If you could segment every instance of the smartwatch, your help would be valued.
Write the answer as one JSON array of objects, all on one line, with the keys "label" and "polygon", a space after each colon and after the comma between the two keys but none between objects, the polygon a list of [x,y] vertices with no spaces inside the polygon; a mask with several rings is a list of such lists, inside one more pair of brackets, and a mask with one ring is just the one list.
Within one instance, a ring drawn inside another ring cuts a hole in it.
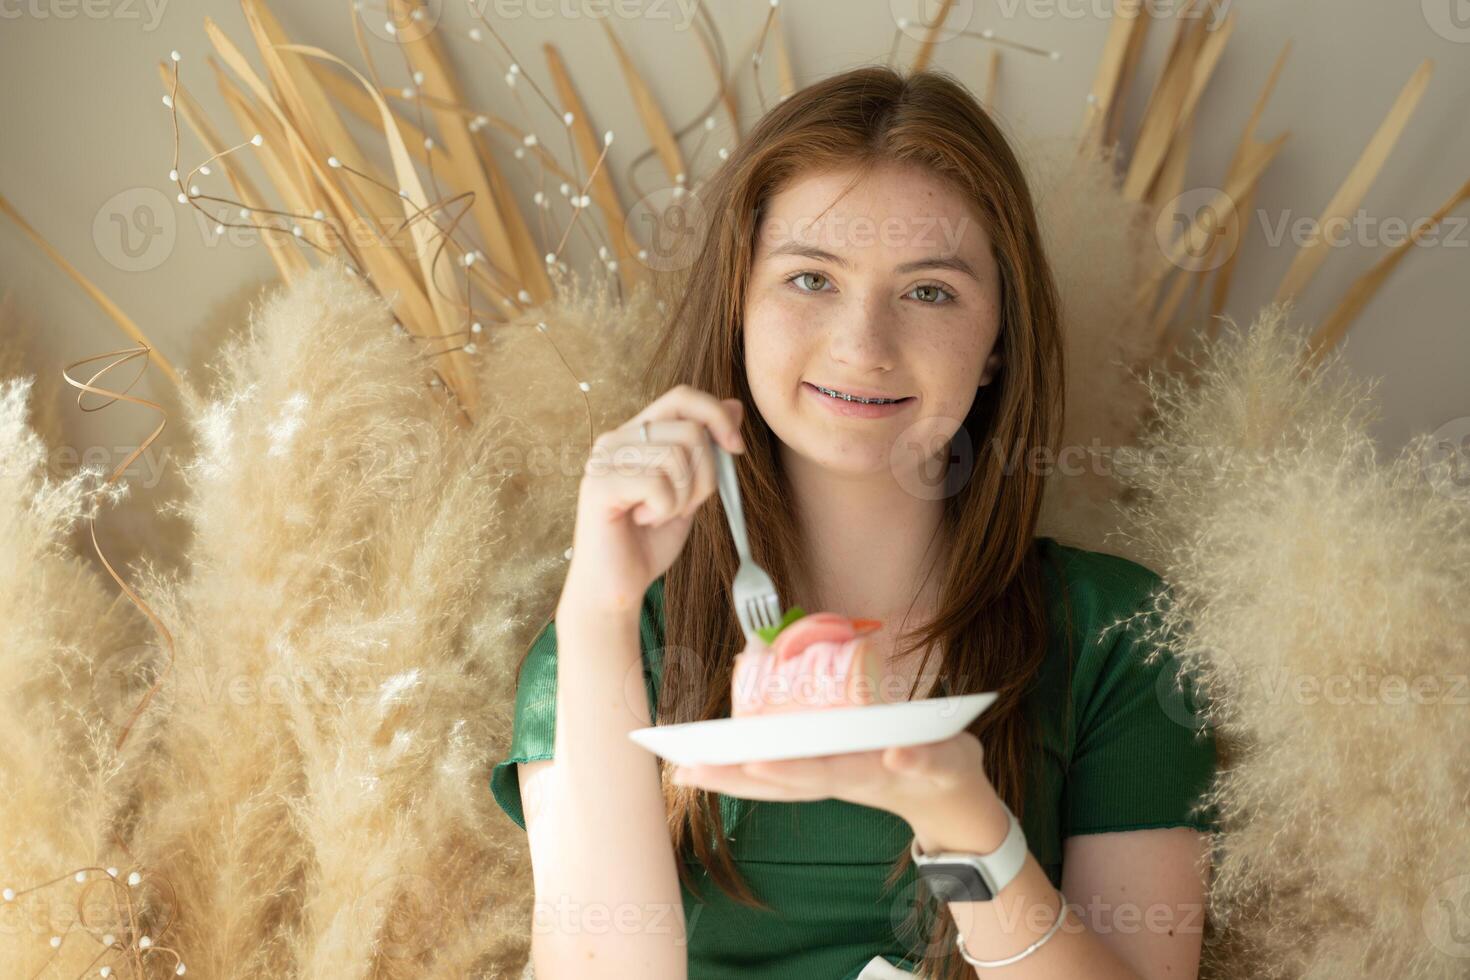
[{"label": "smartwatch", "polygon": [[917,837],[912,842],[910,852],[918,873],[936,896],[947,902],[958,901],[988,902],[1019,874],[1024,865],[1029,850],[1020,823],[1007,806],[1002,802],[1010,822],[1008,832],[1000,847],[987,854],[960,852],[942,852],[927,855],[919,853]]}]

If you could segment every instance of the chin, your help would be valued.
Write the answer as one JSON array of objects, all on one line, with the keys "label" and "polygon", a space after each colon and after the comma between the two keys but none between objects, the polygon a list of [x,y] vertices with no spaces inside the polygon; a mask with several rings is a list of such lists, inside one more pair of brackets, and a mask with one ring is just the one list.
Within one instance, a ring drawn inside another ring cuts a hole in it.
[{"label": "chin", "polygon": [[891,448],[887,443],[880,444],[874,437],[822,428],[812,423],[803,423],[800,435],[793,440],[783,440],[789,450],[812,464],[830,472],[855,477],[868,476],[891,469],[889,458]]}]

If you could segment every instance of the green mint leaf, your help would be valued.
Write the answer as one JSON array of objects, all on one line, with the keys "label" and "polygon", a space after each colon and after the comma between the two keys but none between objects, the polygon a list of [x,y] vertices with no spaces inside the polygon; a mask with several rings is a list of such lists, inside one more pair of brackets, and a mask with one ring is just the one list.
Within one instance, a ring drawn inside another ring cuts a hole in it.
[{"label": "green mint leaf", "polygon": [[795,621],[808,614],[799,606],[793,606],[785,611],[780,623],[775,626],[758,628],[755,631],[768,646],[774,643],[777,636],[782,630]]}]

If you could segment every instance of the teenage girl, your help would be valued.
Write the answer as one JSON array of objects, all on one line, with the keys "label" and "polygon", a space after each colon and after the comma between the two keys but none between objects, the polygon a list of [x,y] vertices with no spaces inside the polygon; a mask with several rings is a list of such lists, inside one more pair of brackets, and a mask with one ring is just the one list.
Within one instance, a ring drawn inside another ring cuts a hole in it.
[{"label": "teenage girl", "polygon": [[[555,615],[521,662],[513,747],[491,779],[497,801],[528,832],[537,901],[531,960],[539,980],[786,978],[827,980],[918,975],[1048,980],[1196,977],[1200,955],[1211,818],[1197,805],[1215,767],[1215,743],[1167,705],[1175,662],[1151,652],[1142,614],[1159,577],[1139,564],[1035,535],[1045,481],[1056,466],[1064,399],[1059,302],[1024,173],[996,122],[948,74],[866,67],[829,78],[772,107],[685,210],[701,236],[647,368],[647,407],[597,438],[580,484],[571,561]],[[995,691],[1000,696],[967,731],[945,741],[902,749],[677,771],[627,739],[632,728],[729,716],[732,658],[744,645],[729,593],[738,560],[717,499],[709,436],[734,454],[755,558],[774,578],[783,605],[881,620],[880,642],[899,699]],[[989,900],[939,899],[917,875],[911,854],[995,855],[1016,815],[1025,860]]]}]

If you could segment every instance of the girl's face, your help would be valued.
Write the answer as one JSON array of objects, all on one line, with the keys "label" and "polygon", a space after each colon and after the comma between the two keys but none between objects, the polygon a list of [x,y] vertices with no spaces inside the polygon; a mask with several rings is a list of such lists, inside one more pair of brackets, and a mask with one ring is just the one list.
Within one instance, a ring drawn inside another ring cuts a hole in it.
[{"label": "girl's face", "polygon": [[[761,415],[788,451],[822,468],[851,475],[906,470],[943,454],[982,386],[990,383],[1000,364],[994,348],[999,328],[999,279],[988,235],[961,192],[921,167],[884,164],[836,200],[855,176],[853,170],[805,175],[771,198],[764,207],[746,299],[743,329],[747,380]],[[850,395],[902,399],[897,405],[864,406],[824,394],[821,387]]]}]

